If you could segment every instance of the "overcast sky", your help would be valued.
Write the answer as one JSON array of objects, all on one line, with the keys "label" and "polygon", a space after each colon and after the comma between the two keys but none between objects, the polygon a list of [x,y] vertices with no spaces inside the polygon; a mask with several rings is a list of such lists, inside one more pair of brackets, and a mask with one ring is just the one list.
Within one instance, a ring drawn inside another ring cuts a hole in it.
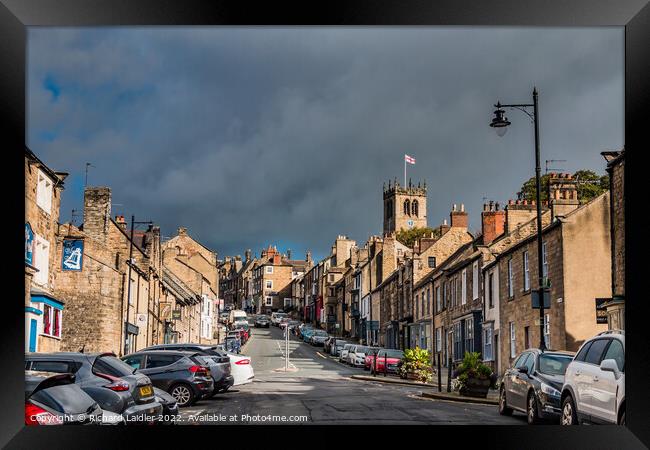
[{"label": "overcast sky", "polygon": [[539,91],[542,160],[562,159],[551,167],[571,171],[584,167],[604,174],[603,149],[620,149],[624,142],[624,28],[567,29],[563,28],[422,27],[352,28],[268,28],[193,27],[107,28],[30,28],[28,56],[28,145],[52,169],[69,172],[61,210],[61,222],[70,220],[72,209],[82,210],[85,162],[91,162],[88,184],[110,186],[113,193],[113,213],[158,222],[164,236],[173,236],[179,225],[222,257],[273,244],[299,258],[310,248],[317,259],[325,256],[337,234],[345,234],[361,243],[382,231],[382,184],[392,178],[402,179],[405,152],[417,159],[407,172],[414,182],[426,180],[428,188],[428,223],[435,227],[448,217],[452,203],[465,203],[472,230],[480,229],[480,212],[485,198],[503,202],[515,197],[523,181],[534,175],[533,129],[529,119],[518,110],[506,113],[513,124],[502,139],[488,126],[496,102],[529,103],[534,84]]}]

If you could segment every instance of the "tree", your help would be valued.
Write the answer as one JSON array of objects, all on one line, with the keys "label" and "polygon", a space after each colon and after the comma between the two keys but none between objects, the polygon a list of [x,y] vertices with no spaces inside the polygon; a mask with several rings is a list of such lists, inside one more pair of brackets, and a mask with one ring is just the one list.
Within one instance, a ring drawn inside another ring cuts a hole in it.
[{"label": "tree", "polygon": [[[578,192],[578,198],[581,204],[586,203],[609,189],[609,175],[599,175],[591,170],[582,169],[577,171],[573,174],[573,178],[578,182],[577,188]],[[535,177],[532,177],[522,185],[521,191],[518,194],[520,200],[525,200],[532,201],[536,200],[536,186]],[[541,177],[541,201],[548,201],[548,185],[550,174],[546,174]]]},{"label": "tree", "polygon": [[429,227],[415,227],[407,230],[401,229],[396,235],[397,240],[401,243],[410,248],[412,248],[415,243],[419,238],[432,236],[436,238],[440,237],[440,229],[433,229]]}]

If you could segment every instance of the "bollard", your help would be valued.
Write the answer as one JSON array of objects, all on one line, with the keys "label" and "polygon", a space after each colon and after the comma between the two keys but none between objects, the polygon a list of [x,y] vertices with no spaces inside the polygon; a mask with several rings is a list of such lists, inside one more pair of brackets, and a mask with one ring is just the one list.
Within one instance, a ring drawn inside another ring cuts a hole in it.
[{"label": "bollard", "polygon": [[437,360],[438,380],[438,392],[441,392],[442,388],[441,387],[441,357],[440,353],[437,353]]},{"label": "bollard", "polygon": [[451,392],[451,382],[452,368],[451,370],[452,364],[452,359],[450,356],[448,359],[448,373],[447,388],[447,392]]}]

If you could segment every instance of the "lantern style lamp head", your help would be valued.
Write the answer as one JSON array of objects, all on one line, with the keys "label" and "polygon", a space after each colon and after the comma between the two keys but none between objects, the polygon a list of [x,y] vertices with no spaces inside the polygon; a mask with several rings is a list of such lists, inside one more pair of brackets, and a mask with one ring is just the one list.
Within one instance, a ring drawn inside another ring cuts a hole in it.
[{"label": "lantern style lamp head", "polygon": [[500,103],[497,103],[497,110],[493,111],[495,116],[490,124],[490,126],[494,128],[497,133],[497,135],[501,137],[504,136],[507,131],[507,127],[512,123],[505,117],[505,111],[501,107]]}]

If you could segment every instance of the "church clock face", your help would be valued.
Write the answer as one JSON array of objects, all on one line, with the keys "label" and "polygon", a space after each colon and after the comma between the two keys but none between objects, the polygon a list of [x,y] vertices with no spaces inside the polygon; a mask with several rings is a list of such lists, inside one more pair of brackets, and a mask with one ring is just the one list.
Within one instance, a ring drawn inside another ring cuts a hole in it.
[{"label": "church clock face", "polygon": [[414,223],[413,220],[409,220],[408,219],[407,224],[410,227],[408,228],[412,228]]}]

